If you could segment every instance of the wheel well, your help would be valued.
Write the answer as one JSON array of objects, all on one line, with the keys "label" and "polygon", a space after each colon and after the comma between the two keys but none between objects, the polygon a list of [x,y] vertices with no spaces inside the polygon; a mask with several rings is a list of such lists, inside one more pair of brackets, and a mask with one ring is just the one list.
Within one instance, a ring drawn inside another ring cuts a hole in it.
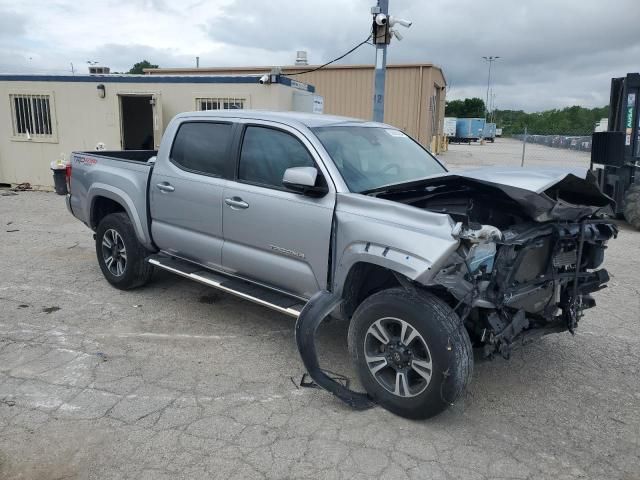
[{"label": "wheel well", "polygon": [[97,197],[94,201],[91,213],[91,226],[95,229],[104,217],[110,214],[120,212],[126,212],[125,208],[119,203],[107,197]]},{"label": "wheel well", "polygon": [[362,301],[371,295],[385,289],[395,287],[400,285],[399,281],[392,270],[381,266],[364,262],[359,262],[352,266],[346,278],[343,290],[343,302],[341,306],[341,314],[345,319],[349,319],[353,314]]}]

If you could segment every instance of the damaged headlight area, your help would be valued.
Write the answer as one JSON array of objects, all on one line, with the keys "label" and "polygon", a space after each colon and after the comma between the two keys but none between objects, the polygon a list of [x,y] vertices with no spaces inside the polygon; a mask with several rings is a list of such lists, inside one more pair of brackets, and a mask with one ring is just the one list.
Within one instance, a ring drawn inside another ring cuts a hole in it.
[{"label": "damaged headlight area", "polygon": [[453,235],[460,240],[460,245],[433,279],[435,284],[446,289],[457,301],[456,308],[476,345],[483,347],[485,356],[492,357],[496,352],[508,359],[515,339],[567,330],[573,333],[585,309],[596,306],[590,294],[605,287],[609,277],[607,271],[601,268],[607,241],[617,235],[617,227],[604,221],[587,219],[579,222],[523,223],[502,230],[490,225],[456,225]]}]

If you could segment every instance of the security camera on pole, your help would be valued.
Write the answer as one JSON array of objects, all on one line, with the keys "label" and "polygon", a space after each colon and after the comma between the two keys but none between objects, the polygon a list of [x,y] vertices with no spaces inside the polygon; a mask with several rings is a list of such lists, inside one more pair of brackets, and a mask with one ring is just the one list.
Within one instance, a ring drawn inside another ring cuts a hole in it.
[{"label": "security camera on pole", "polygon": [[388,0],[378,0],[377,6],[371,7],[371,12],[373,16],[372,38],[376,48],[376,53],[373,106],[373,120],[379,122],[383,122],[384,118],[384,98],[386,66],[386,55],[387,45],[390,43],[392,36],[401,41],[403,37],[394,26],[399,25],[407,28],[413,25],[411,21],[398,18],[388,15]]}]

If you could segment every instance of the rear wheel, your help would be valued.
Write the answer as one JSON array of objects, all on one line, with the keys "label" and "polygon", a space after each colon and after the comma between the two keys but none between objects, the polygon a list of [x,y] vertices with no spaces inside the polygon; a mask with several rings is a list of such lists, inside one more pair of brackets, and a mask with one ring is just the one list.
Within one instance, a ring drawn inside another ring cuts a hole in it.
[{"label": "rear wheel", "polygon": [[624,206],[623,210],[625,219],[634,227],[640,230],[640,183],[635,183],[629,188],[625,196]]},{"label": "rear wheel", "polygon": [[383,407],[403,417],[419,419],[433,416],[444,410],[460,396],[470,381],[473,367],[472,347],[467,332],[458,316],[444,301],[427,292],[412,292],[399,288],[379,292],[366,299],[354,313],[349,330],[349,348],[361,382],[371,397]]},{"label": "rear wheel", "polygon": [[148,282],[153,272],[153,267],[145,260],[149,253],[139,242],[129,218],[125,213],[114,213],[105,216],[99,224],[96,233],[96,251],[98,262],[104,276],[114,287],[125,290],[141,286]]}]

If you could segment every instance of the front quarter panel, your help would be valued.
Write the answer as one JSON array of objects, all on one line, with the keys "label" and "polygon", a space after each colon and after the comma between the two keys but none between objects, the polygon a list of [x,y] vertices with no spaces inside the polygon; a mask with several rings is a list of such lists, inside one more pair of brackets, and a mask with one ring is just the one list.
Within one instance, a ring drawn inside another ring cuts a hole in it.
[{"label": "front quarter panel", "polygon": [[455,224],[449,215],[431,212],[395,202],[353,193],[339,193],[337,197],[336,214],[336,254],[337,261],[333,284],[333,289],[337,294],[341,294],[348,273],[352,266],[359,262],[366,262],[388,268],[420,283],[427,284],[445,261],[458,246],[459,242],[450,235]]}]

